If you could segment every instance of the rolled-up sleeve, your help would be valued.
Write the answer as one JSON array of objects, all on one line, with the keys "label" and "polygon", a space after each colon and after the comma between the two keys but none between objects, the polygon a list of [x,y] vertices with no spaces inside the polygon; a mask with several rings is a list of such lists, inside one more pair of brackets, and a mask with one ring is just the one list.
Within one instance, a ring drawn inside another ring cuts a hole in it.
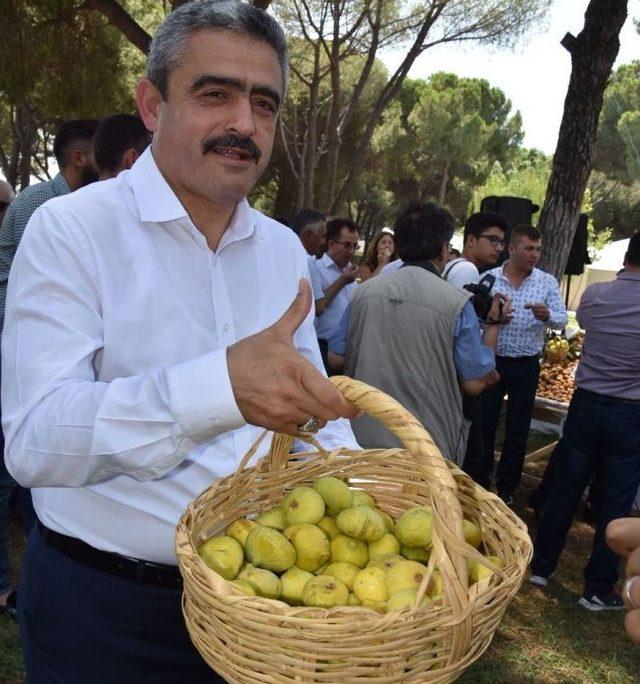
[{"label": "rolled-up sleeve", "polygon": [[463,381],[482,378],[495,368],[495,360],[492,350],[482,342],[480,326],[472,304],[469,300],[462,310],[458,318],[454,335],[454,346],[453,350],[454,362],[459,379]]},{"label": "rolled-up sleeve", "polygon": [[91,254],[80,230],[69,230],[69,219],[64,220],[46,205],[35,212],[18,250],[9,280],[4,333],[2,341],[2,400],[7,466],[12,475],[24,486],[81,486],[122,474],[141,480],[158,479],[182,462],[195,445],[245,423],[230,388],[225,349],[219,349],[182,363],[107,382],[97,380],[94,363],[103,346],[101,298]]},{"label": "rolled-up sleeve", "polygon": [[560,329],[566,327],[568,320],[567,311],[561,296],[560,290],[556,281],[552,276],[548,276],[550,280],[546,304],[549,310],[549,318],[547,322],[548,326],[555,329]]}]

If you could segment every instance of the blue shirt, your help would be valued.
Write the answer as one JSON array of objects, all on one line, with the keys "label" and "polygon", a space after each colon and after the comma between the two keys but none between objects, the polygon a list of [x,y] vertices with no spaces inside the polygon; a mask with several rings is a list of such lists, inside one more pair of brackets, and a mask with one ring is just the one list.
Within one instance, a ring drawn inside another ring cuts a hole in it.
[{"label": "blue shirt", "polygon": [[[351,299],[356,284],[352,282],[344,286],[337,294],[320,316],[316,316],[315,325],[318,339],[330,339],[337,328],[341,318]],[[311,283],[314,294],[319,291],[325,292],[342,274],[342,270],[326,252],[322,258],[310,264]]]},{"label": "blue shirt", "polygon": [[69,188],[63,175],[59,173],[50,181],[38,183],[27,187],[13,200],[6,213],[0,229],[0,334],[4,323],[5,304],[8,278],[16,251],[28,222],[35,210],[50,199],[69,193]]},{"label": "blue shirt", "polygon": [[[460,381],[482,378],[496,367],[492,350],[482,342],[479,323],[472,302],[468,301],[463,308],[457,320],[454,333],[453,350],[454,364]],[[351,310],[351,305],[349,304],[340,320],[337,328],[329,340],[329,350],[342,356],[346,355],[349,322]]]},{"label": "blue shirt", "polygon": [[[535,267],[517,289],[504,275],[504,265],[487,271],[496,278],[491,293],[501,293],[509,297],[514,311],[513,319],[506,325],[500,328],[496,351],[497,355],[511,358],[537,355],[543,350],[545,332],[548,327],[560,329],[567,325],[567,314],[556,279],[551,275]],[[543,302],[549,310],[549,319],[543,322],[535,318],[531,310],[524,305]]]}]

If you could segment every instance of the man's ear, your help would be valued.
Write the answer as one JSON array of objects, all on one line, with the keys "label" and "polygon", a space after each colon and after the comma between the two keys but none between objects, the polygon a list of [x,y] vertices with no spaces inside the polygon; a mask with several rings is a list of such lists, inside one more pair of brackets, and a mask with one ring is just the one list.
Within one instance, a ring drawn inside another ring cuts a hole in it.
[{"label": "man's ear", "polygon": [[121,167],[124,171],[124,169],[130,169],[138,158],[140,156],[136,149],[130,148],[124,152],[121,162]]},{"label": "man's ear", "polygon": [[136,87],[136,102],[140,116],[148,130],[154,132],[157,128],[162,98],[160,92],[150,80],[146,78],[141,78]]},{"label": "man's ear", "polygon": [[72,148],[68,154],[68,160],[67,167],[81,168],[85,165],[85,161],[87,156],[87,152],[79,148]]}]

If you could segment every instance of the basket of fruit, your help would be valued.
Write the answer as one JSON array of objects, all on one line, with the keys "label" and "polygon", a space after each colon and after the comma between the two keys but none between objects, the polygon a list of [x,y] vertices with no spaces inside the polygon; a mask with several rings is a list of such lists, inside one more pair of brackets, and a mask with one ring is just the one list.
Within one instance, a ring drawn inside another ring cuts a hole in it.
[{"label": "basket of fruit", "polygon": [[275,435],[268,455],[254,466],[246,467],[257,446],[247,455],[235,474],[216,482],[188,506],[177,528],[176,550],[184,583],[183,610],[190,637],[206,662],[229,682],[452,682],[486,650],[508,604],[520,586],[531,555],[531,544],[525,524],[497,497],[478,486],[451,462],[445,460],[421,424],[393,399],[360,382],[343,377],[332,380],[351,402],[380,421],[399,438],[405,448],[325,451],[312,439],[314,451],[290,455],[291,437]]}]

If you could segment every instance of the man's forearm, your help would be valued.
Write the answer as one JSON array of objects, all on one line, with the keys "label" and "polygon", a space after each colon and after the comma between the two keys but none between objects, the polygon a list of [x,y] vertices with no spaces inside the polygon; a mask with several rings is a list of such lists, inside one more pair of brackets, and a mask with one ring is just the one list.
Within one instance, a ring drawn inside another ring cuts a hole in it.
[{"label": "man's forearm", "polygon": [[339,276],[337,280],[328,287],[324,292],[324,309],[326,309],[341,290],[347,283],[346,279],[342,276]]},{"label": "man's forearm", "polygon": [[495,352],[499,331],[500,326],[496,324],[487,324],[484,328],[483,336],[482,337],[484,345],[490,348]]}]

